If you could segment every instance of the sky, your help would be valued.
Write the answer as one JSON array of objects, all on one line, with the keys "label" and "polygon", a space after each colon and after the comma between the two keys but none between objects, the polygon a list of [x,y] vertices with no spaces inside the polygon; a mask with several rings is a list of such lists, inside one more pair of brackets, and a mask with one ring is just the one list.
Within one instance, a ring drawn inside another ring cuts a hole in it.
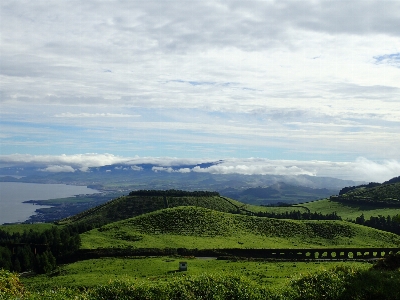
[{"label": "sky", "polygon": [[224,160],[224,169],[213,168],[214,172],[306,174],[382,182],[400,174],[400,2],[396,0],[327,1],[323,0],[238,1],[234,0],[148,1],[39,1],[2,0],[0,5],[0,161],[2,165],[41,162],[48,171],[74,170],[92,165],[104,165],[112,161],[165,161],[165,165],[185,159],[198,162]]}]

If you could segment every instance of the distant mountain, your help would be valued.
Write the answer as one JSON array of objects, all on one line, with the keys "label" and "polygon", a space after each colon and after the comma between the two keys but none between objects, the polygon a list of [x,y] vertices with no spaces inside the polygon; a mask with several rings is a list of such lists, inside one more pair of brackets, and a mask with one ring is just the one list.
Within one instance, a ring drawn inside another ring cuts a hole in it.
[{"label": "distant mountain", "polygon": [[268,204],[280,202],[295,203],[325,198],[338,193],[344,186],[353,186],[365,183],[326,177],[320,177],[304,175],[293,176],[273,175],[212,174],[203,170],[211,166],[218,165],[220,161],[209,163],[203,163],[194,165],[183,165],[165,166],[157,164],[139,164],[135,165],[117,164],[89,168],[85,171],[77,170],[73,172],[47,172],[45,168],[35,167],[24,168],[18,167],[10,167],[0,168],[0,175],[6,175],[15,177],[0,177],[0,181],[12,181],[36,183],[62,183],[76,185],[84,185],[106,191],[126,192],[143,189],[157,189],[161,190],[178,189],[191,191],[196,190],[202,190],[217,191],[222,195],[249,203]]},{"label": "distant mountain", "polygon": [[301,186],[296,186],[282,182],[278,182],[267,187],[260,187],[250,188],[240,191],[232,189],[227,189],[220,192],[230,197],[238,200],[242,202],[261,205],[266,205],[280,203],[285,203],[292,204],[327,198],[337,193],[337,190],[324,189],[318,189]]}]

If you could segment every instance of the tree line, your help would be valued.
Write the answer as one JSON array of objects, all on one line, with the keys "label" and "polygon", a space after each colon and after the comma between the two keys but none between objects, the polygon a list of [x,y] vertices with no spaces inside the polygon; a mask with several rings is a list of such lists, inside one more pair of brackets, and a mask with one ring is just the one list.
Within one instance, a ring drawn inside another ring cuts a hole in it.
[{"label": "tree line", "polygon": [[365,218],[364,214],[360,215],[362,216],[356,218],[355,223],[358,224],[389,232],[394,233],[400,235],[400,215],[390,216],[385,217],[380,215],[378,216],[372,216],[368,219]]},{"label": "tree line", "polygon": [[79,234],[79,228],[75,226],[67,226],[60,228],[55,226],[50,229],[39,232],[31,230],[21,233],[17,232],[11,233],[0,229],[0,267],[11,271],[20,272],[31,270],[41,273],[48,273],[56,266],[57,262],[68,257],[74,253],[79,249],[81,242]]}]

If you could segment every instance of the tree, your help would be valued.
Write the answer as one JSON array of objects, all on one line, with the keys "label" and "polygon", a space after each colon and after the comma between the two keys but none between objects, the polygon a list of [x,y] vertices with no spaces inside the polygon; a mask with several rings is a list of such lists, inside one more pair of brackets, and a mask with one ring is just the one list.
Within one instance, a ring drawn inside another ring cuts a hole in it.
[{"label": "tree", "polygon": [[12,262],[11,258],[12,258],[11,252],[8,248],[4,247],[0,247],[0,269],[2,268],[7,270],[11,270],[12,268]]}]

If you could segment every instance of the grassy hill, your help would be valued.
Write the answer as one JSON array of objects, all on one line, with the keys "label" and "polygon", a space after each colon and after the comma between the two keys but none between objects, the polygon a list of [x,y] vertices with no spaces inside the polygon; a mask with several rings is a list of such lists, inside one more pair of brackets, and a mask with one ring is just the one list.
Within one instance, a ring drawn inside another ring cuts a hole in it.
[{"label": "grassy hill", "polygon": [[389,207],[395,207],[400,208],[400,182],[394,182],[396,183],[384,184],[373,187],[362,187],[356,188],[338,196],[331,197],[331,200],[344,203],[357,204],[363,204],[380,206]]},{"label": "grassy hill", "polygon": [[105,224],[137,216],[169,207],[184,206],[196,206],[208,208],[219,211],[228,212],[237,212],[239,208],[245,204],[224,197],[214,196],[203,197],[193,196],[171,197],[155,196],[123,196],[110,201],[104,204],[88,210],[68,218],[61,220],[58,224],[67,224],[80,222],[85,223]]},{"label": "grassy hill", "polygon": [[184,248],[195,249],[248,248],[289,248],[334,246],[341,247],[367,247],[396,246],[400,245],[400,236],[343,221],[302,221],[273,219],[226,213],[200,207],[175,207],[144,214],[140,216],[109,224],[82,234],[82,248],[86,249],[105,248]]}]

